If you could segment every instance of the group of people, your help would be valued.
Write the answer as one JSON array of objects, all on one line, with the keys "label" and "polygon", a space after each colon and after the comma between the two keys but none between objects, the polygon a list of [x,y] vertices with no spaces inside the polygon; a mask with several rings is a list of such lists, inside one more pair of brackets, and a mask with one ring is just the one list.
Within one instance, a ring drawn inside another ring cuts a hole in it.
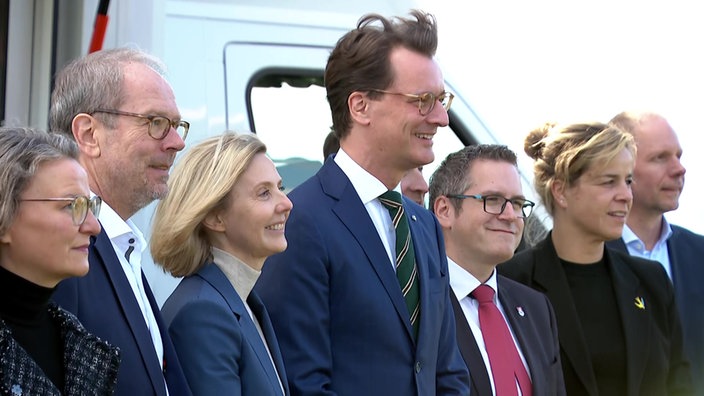
[{"label": "group of people", "polygon": [[[471,145],[445,158],[417,199],[402,195],[405,178],[435,160],[431,143],[438,127],[446,126],[453,95],[445,90],[442,72],[435,60],[438,27],[432,15],[412,10],[410,17],[388,19],[372,13],[339,40],[329,57],[324,74],[336,142],[318,173],[288,194],[263,142],[252,135],[227,132],[198,142],[183,153],[170,173],[178,152],[184,149],[189,126],[182,118],[160,60],[135,49],[103,50],[72,62],[57,75],[50,110],[50,133],[22,128],[0,128],[0,394],[243,395],[704,395],[704,292],[697,281],[704,277],[696,258],[704,256],[704,238],[666,222],[663,213],[676,209],[685,178],[678,138],[663,117],[649,113],[622,113],[606,124],[545,125],[527,134],[524,151],[535,160],[534,186],[554,226],[546,238],[514,255],[535,205],[523,194],[515,153],[503,145]],[[140,266],[147,246],[156,264],[182,280],[160,310]],[[158,199],[149,243],[129,217]],[[428,209],[422,204],[429,187]]]}]

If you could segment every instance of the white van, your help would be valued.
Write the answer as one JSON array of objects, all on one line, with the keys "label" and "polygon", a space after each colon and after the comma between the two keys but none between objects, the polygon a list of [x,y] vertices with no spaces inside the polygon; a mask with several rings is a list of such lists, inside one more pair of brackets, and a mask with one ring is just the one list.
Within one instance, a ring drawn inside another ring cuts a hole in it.
[{"label": "white van", "polygon": [[[410,8],[418,8],[414,1],[280,0],[115,0],[109,10],[110,22],[104,48],[134,44],[162,58],[168,67],[168,78],[172,85],[183,118],[191,123],[187,147],[204,138],[227,130],[255,132],[267,145],[269,154],[278,166],[286,187],[291,189],[316,172],[323,162],[323,143],[332,123],[323,85],[323,72],[330,50],[344,33],[353,28],[364,13],[375,12],[386,16],[407,15]],[[36,11],[24,10],[34,18],[33,34],[43,33],[41,19],[59,21],[53,29],[55,45],[45,44],[57,54],[51,61],[57,70],[67,61],[87,51],[98,0],[84,0],[79,7],[45,10],[37,15],[37,6],[52,8],[41,0],[10,0],[15,13],[10,19],[10,42],[13,43],[13,29],[29,29],[17,27],[18,9],[32,7]],[[456,95],[449,115],[451,123],[434,137],[436,162],[423,168],[426,180],[446,155],[470,144],[499,142],[485,126],[469,105],[465,93],[452,83],[452,76],[446,75],[446,89]],[[144,257],[144,270],[161,305],[178,282],[154,266],[150,257]],[[135,215],[134,220],[149,238],[153,204]],[[26,72],[15,71],[21,77],[34,69],[28,81],[40,81],[42,69],[48,69],[43,62],[29,67],[9,66]],[[32,99],[26,103],[48,101],[49,86],[42,86],[46,93],[35,93],[36,83],[31,90]],[[24,123],[42,127],[42,114],[36,114]],[[80,40],[82,52],[72,53],[77,46],[75,40]],[[28,58],[48,58],[43,51]],[[528,179],[524,179],[525,191],[532,192]],[[70,29],[65,26],[78,23],[81,28]],[[56,7],[67,7],[64,2]]]}]

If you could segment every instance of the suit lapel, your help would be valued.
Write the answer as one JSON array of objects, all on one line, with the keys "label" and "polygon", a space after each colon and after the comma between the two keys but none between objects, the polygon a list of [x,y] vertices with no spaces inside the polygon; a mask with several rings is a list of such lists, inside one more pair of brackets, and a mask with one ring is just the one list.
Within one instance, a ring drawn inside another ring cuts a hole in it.
[{"label": "suit lapel", "polygon": [[644,348],[651,338],[649,321],[651,317],[648,313],[648,301],[644,300],[644,310],[637,306],[636,298],[644,299],[645,297],[640,291],[640,281],[630,269],[629,265],[621,260],[617,255],[612,254],[605,248],[605,255],[608,267],[612,277],[613,285],[624,333],[624,339],[626,344],[628,388],[634,394],[639,394],[639,384],[643,383],[642,379],[647,359],[648,348]]},{"label": "suit lapel", "polygon": [[[339,202],[332,208],[334,212],[353,236],[366,256],[369,262],[389,297],[397,313],[405,326],[408,337],[413,339],[410,323],[410,316],[406,307],[395,272],[394,272],[385,249],[370,218],[366,214],[366,210],[350,181],[334,161],[326,161],[318,175],[324,192]],[[428,274],[418,273],[421,278]],[[421,280],[421,294],[423,291],[423,285]],[[421,305],[421,321],[423,307]],[[413,227],[411,233],[413,238]]]},{"label": "suit lapel", "polygon": [[269,356],[258,332],[246,309],[244,304],[234,288],[223,272],[214,263],[209,263],[197,273],[216,290],[226,301],[230,309],[237,317],[243,333],[243,337],[253,350],[259,361],[262,368],[266,373],[274,390],[279,388],[278,377],[271,363]]},{"label": "suit lapel", "polygon": [[547,295],[553,306],[557,320],[560,343],[561,347],[577,375],[590,394],[594,395],[598,394],[596,379],[594,375],[590,356],[586,346],[586,341],[582,331],[565,274],[552,242],[550,233],[546,239],[538,245],[534,251],[535,271],[534,280],[539,289]]},{"label": "suit lapel", "polygon": [[109,238],[103,228],[95,239],[95,243],[91,245],[92,253],[98,258],[107,273],[123,313],[130,328],[155,391],[159,395],[166,395],[161,363],[156,360],[156,351],[152,342],[152,338],[131,286],[128,281]]},{"label": "suit lapel", "polygon": [[[527,364],[530,370],[533,389],[533,394],[539,394],[541,389],[548,388],[543,384],[544,380],[544,374],[540,371],[543,366],[535,359],[543,353],[539,349],[536,338],[542,335],[531,333],[529,330],[537,327],[532,325],[532,318],[528,307],[522,306],[520,302],[514,298],[516,292],[512,292],[512,285],[504,281],[503,276],[498,276],[497,281],[499,285],[499,297],[511,329],[515,335]],[[522,317],[519,313],[519,308],[524,313]]]},{"label": "suit lapel", "polygon": [[264,336],[267,341],[268,347],[273,361],[279,374],[278,378],[276,377],[276,373],[274,373],[275,377],[271,378],[273,386],[278,386],[279,384],[278,380],[280,379],[287,395],[289,394],[286,378],[284,365],[282,357],[274,330],[268,314],[263,303],[256,293],[252,291],[248,299],[248,303],[254,314],[258,320],[262,329]]},{"label": "suit lapel", "polygon": [[492,391],[488,372],[470,327],[467,322],[462,309],[454,293],[450,288],[450,297],[455,317],[457,340],[461,354],[469,370],[471,380],[472,394],[483,395],[491,395]]}]

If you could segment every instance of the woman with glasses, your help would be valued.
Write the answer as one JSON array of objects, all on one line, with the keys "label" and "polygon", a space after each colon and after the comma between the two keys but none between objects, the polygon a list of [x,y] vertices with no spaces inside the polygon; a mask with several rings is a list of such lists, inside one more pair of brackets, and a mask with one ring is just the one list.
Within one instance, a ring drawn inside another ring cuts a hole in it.
[{"label": "woman with glasses", "polygon": [[206,140],[187,151],[176,166],[169,181],[169,195],[157,205],[151,240],[151,250],[154,261],[174,276],[185,277],[163,306],[162,313],[192,392],[196,395],[245,395],[260,396],[289,394],[283,362],[268,314],[257,294],[252,291],[267,257],[285,250],[287,245],[283,229],[293,206],[283,191],[281,179],[273,163],[266,155],[266,147],[255,136],[226,133]]},{"label": "woman with glasses", "polygon": [[0,395],[111,395],[116,382],[119,359],[118,350],[86,331],[74,316],[54,304],[50,299],[56,285],[65,278],[85,275],[88,271],[88,250],[91,236],[99,234],[100,226],[96,218],[101,202],[99,197],[91,198],[86,173],[77,161],[78,149],[74,142],[62,136],[23,128],[0,128],[0,238]]},{"label": "woman with glasses", "polygon": [[531,132],[525,140],[525,152],[535,160],[534,171],[535,187],[548,213],[552,215],[553,229],[544,240],[531,249],[520,253],[499,267],[500,273],[546,294],[554,307],[557,320],[563,370],[568,395],[668,395],[691,394],[689,367],[683,357],[681,327],[674,301],[673,288],[663,268],[657,263],[605,249],[605,241],[619,238],[632,204],[631,187],[635,156],[635,145],[632,136],[614,127],[598,123],[559,126],[548,124]]}]

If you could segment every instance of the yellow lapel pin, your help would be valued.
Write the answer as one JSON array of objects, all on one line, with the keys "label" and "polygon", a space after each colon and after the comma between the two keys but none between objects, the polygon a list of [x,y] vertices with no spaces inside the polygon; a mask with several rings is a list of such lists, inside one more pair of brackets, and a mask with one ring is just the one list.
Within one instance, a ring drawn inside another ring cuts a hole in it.
[{"label": "yellow lapel pin", "polygon": [[643,298],[641,297],[636,297],[635,300],[635,306],[640,309],[645,309],[645,302]]}]

